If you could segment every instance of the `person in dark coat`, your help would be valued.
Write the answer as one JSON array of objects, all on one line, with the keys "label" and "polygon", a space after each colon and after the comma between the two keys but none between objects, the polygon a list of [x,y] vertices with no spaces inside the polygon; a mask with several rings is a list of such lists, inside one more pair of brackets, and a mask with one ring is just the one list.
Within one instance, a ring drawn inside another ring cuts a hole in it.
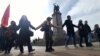
[{"label": "person in dark coat", "polygon": [[99,42],[100,44],[100,28],[98,24],[95,24],[94,28],[94,32],[97,36]]},{"label": "person in dark coat", "polygon": [[84,28],[85,28],[85,32],[87,37],[88,42],[88,46],[93,46],[91,42],[92,42],[92,36],[93,38],[91,31],[92,33],[90,26],[88,25],[88,21],[85,21]]},{"label": "person in dark coat", "polygon": [[66,26],[67,30],[67,34],[69,38],[68,39],[65,45],[67,47],[68,44],[70,39],[71,39],[72,36],[73,38],[74,46],[77,47],[76,44],[75,36],[74,27],[78,27],[75,25],[74,25],[71,19],[71,16],[69,14],[67,17],[67,21],[66,19],[64,23],[62,26],[62,27]]},{"label": "person in dark coat", "polygon": [[0,52],[1,50],[1,26],[0,28]]},{"label": "person in dark coat", "polygon": [[11,25],[7,28],[7,30],[5,34],[6,36],[5,41],[6,39],[6,44],[5,48],[6,46],[5,50],[5,54],[8,53],[10,53],[11,49],[14,45],[14,40],[17,39],[18,35],[17,34],[17,28],[18,28],[15,22],[16,21],[11,21]]},{"label": "person in dark coat", "polygon": [[87,47],[88,44],[87,35],[86,36],[85,28],[83,24],[82,20],[79,20],[78,26],[78,30],[80,38],[80,41],[79,46],[81,47],[85,47],[82,45],[83,39],[85,39],[85,43]]},{"label": "person in dark coat", "polygon": [[28,47],[28,52],[31,52],[35,50],[36,49],[32,49],[32,47],[31,43],[30,38],[32,34],[32,33],[33,32],[28,29],[31,28],[35,30],[35,26],[34,28],[28,20],[26,15],[23,15],[20,20],[18,27],[20,29],[19,34],[19,38],[18,39],[20,51],[22,54],[24,51],[23,47],[25,43]]},{"label": "person in dark coat", "polygon": [[1,43],[2,39],[2,30],[0,25],[0,51],[2,51],[2,41]]},{"label": "person in dark coat", "polygon": [[9,26],[10,30],[14,31],[13,32],[13,36],[12,34],[13,40],[13,44],[15,47],[16,49],[18,46],[18,39],[19,35],[17,34],[18,26],[17,26],[15,21],[11,21],[11,25]]},{"label": "person in dark coat", "polygon": [[7,29],[7,27],[6,27],[2,25],[1,24],[0,33],[0,45],[1,51],[5,51],[5,49],[6,45],[5,47],[6,44],[5,41],[6,43],[5,38],[5,33]]}]

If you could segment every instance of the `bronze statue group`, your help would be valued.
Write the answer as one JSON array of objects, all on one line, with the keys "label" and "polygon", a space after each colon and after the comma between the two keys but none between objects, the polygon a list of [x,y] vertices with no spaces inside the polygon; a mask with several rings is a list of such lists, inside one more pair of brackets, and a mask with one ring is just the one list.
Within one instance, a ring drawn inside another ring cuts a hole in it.
[{"label": "bronze statue group", "polygon": [[[71,19],[71,16],[69,15],[67,16],[67,20],[65,20],[64,24],[61,26],[55,26],[52,24],[51,23],[52,18],[51,17],[47,17],[47,21],[46,19],[42,24],[35,28],[35,27],[31,25],[30,20],[29,22],[26,15],[23,15],[20,20],[19,23],[19,25],[16,25],[15,21],[11,21],[11,25],[10,23],[9,27],[5,27],[1,25],[0,30],[0,49],[3,53],[3,50],[5,54],[9,54],[13,46],[14,47],[15,45],[15,48],[19,47],[20,51],[20,53],[24,53],[24,49],[23,46],[26,45],[27,45],[28,49],[28,51],[29,53],[33,51],[35,51],[35,49],[33,49],[31,44],[30,37],[33,36],[33,32],[29,29],[31,28],[35,30],[40,29],[38,28],[42,28],[40,30],[44,32],[45,45],[46,47],[45,52],[51,52],[55,50],[52,48],[53,44],[53,40],[52,35],[53,37],[53,30],[52,32],[51,27],[56,27],[54,28],[62,29],[65,25],[67,29],[67,32],[68,38],[65,43],[65,47],[67,47],[69,42],[71,38],[73,38],[73,42],[75,47],[79,47],[76,45],[76,39],[74,29],[74,27],[78,28],[78,34],[80,37],[79,41],[79,45],[80,47],[84,47],[82,44],[84,38],[86,46],[87,47],[91,47],[93,46],[92,41],[92,34],[91,32],[95,32],[98,37],[99,43],[100,41],[100,29],[98,24],[97,23],[94,27],[94,30],[92,31],[89,25],[88,26],[88,21],[85,21],[85,24],[83,24],[82,20],[79,20],[78,26],[74,25]],[[19,33],[16,32],[19,30]]]}]

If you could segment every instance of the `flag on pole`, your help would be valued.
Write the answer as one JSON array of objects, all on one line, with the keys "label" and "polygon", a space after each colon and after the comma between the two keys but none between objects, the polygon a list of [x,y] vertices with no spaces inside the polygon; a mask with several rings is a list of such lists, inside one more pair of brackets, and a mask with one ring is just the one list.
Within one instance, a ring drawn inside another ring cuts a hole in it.
[{"label": "flag on pole", "polygon": [[2,26],[7,27],[10,14],[10,4],[9,4],[6,9],[2,18],[1,23]]}]

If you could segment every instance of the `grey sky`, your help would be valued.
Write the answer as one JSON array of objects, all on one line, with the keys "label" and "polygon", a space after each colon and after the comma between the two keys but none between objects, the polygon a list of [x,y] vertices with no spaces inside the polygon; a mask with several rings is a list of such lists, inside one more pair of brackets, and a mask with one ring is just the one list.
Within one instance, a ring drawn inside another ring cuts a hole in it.
[{"label": "grey sky", "polygon": [[[60,6],[60,10],[62,14],[63,23],[64,21],[65,20],[67,15],[71,15],[72,17],[73,22],[77,25],[78,24],[78,20],[81,19],[84,21],[84,20],[88,20],[89,24],[93,30],[94,24],[100,24],[99,19],[100,21],[99,17],[100,19],[100,0],[50,0],[50,3],[56,3]],[[52,10],[52,9],[51,8],[51,10]]]}]

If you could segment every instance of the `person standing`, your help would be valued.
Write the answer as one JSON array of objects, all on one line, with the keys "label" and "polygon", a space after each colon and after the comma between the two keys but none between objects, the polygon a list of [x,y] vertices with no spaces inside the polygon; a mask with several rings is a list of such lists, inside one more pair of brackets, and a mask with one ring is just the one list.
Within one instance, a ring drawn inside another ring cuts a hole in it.
[{"label": "person standing", "polygon": [[18,39],[20,51],[22,54],[24,51],[23,47],[25,43],[28,47],[28,51],[29,53],[35,50],[36,49],[32,49],[31,40],[30,42],[30,37],[32,34],[32,30],[31,32],[29,28],[31,28],[35,30],[36,30],[35,27],[34,28],[28,20],[26,15],[23,15],[20,20],[19,22],[18,29],[20,29],[19,34],[19,38]]},{"label": "person standing", "polygon": [[17,26],[15,21],[11,21],[11,23],[7,30],[6,36],[7,34],[6,39],[6,48],[5,53],[10,53],[11,49],[14,45],[14,41],[17,40],[18,36],[17,32],[18,26]]},{"label": "person standing", "polygon": [[47,52],[51,52],[54,51],[53,46],[52,48],[53,44],[53,40],[52,35],[53,37],[53,30],[52,32],[51,27],[60,28],[60,27],[52,25],[51,22],[52,17],[51,19],[51,17],[47,17],[47,20],[46,20],[40,25],[35,29],[40,29],[38,28],[42,27],[41,30],[42,31],[44,31],[44,36],[46,47],[45,51]]},{"label": "person standing", "polygon": [[68,39],[65,44],[65,46],[66,48],[68,44],[70,39],[73,38],[74,46],[74,47],[78,47],[76,45],[76,41],[75,36],[74,27],[78,27],[75,25],[74,25],[71,19],[71,16],[69,14],[67,17],[67,21],[66,19],[64,23],[62,26],[62,27],[66,26],[67,30],[67,34],[69,38]]},{"label": "person standing", "polygon": [[100,28],[98,24],[95,24],[94,29],[94,31],[97,36],[99,42],[100,44]]},{"label": "person standing", "polygon": [[7,27],[3,26],[4,25],[1,25],[0,30],[0,43],[1,47],[0,45],[1,51],[5,51],[5,47],[6,43],[4,42],[6,42],[5,37],[6,39],[5,35],[6,29],[7,31]]},{"label": "person standing", "polygon": [[93,46],[92,42],[91,44],[92,40],[92,35],[90,26],[88,25],[88,21],[85,21],[84,27],[85,29],[86,36],[88,41],[88,45],[86,46]]},{"label": "person standing", "polygon": [[80,41],[79,46],[81,47],[85,47],[82,45],[83,39],[85,39],[85,43],[87,47],[88,46],[88,42],[87,37],[85,30],[85,28],[83,24],[82,20],[79,20],[78,26],[78,30],[80,38]]},{"label": "person standing", "polygon": [[0,27],[0,52],[1,50],[1,25]]}]

